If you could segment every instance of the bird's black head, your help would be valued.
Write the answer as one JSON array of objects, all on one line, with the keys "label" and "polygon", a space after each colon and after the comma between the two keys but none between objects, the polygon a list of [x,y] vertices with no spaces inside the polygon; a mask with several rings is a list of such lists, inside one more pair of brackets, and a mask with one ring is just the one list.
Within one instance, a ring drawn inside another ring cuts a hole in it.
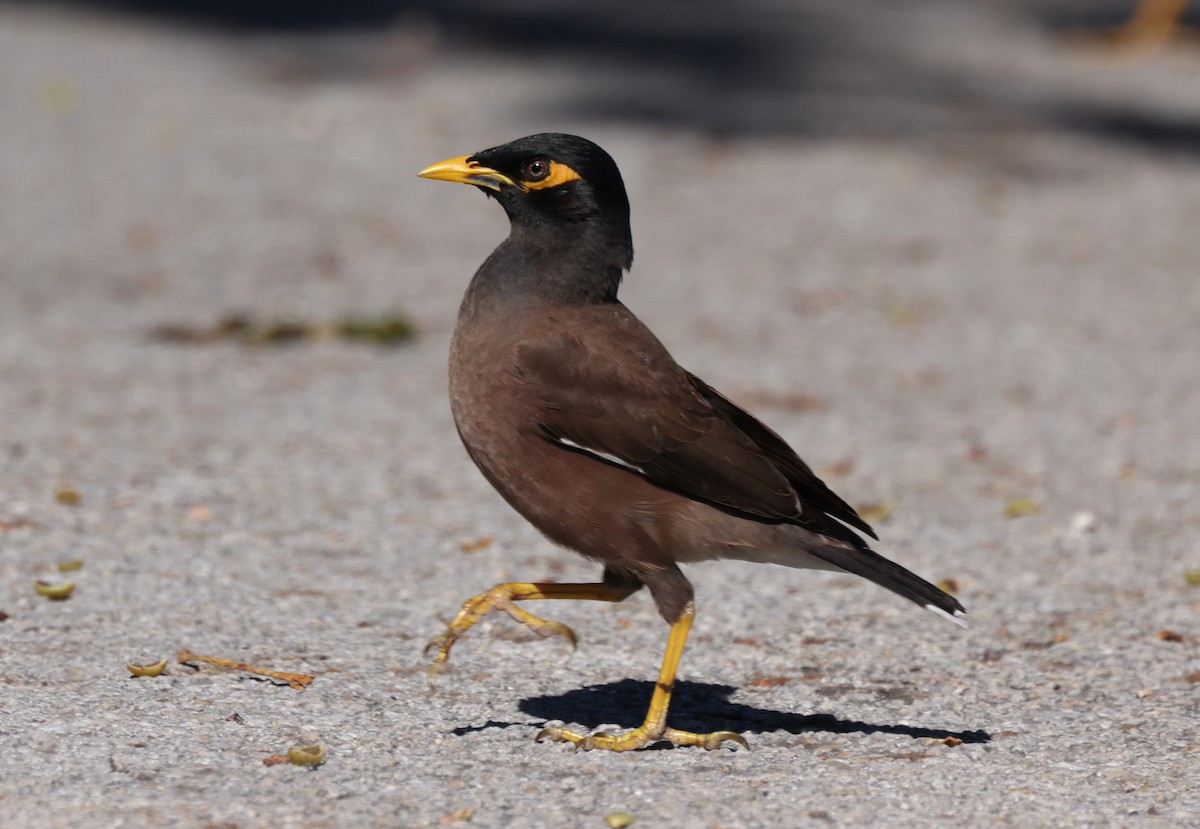
[{"label": "bird's black head", "polygon": [[472,184],[498,200],[510,218],[514,233],[531,246],[543,242],[578,247],[576,253],[608,268],[628,269],[632,261],[632,243],[629,224],[629,203],[620,173],[613,159],[599,146],[579,136],[543,132],[467,156],[457,157],[427,167],[418,174],[423,177]]}]

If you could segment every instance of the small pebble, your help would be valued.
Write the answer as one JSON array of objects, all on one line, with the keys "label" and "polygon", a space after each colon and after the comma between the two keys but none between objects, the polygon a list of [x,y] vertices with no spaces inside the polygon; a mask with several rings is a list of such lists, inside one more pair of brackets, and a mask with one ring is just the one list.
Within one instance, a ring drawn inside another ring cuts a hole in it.
[{"label": "small pebble", "polygon": [[1096,514],[1088,510],[1078,512],[1071,518],[1070,532],[1073,537],[1082,538],[1095,532],[1098,522]]}]

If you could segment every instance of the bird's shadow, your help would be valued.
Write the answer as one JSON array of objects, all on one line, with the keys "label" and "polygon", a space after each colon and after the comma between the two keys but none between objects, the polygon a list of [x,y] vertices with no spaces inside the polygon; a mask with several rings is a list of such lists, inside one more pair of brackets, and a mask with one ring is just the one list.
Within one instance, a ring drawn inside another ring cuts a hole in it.
[{"label": "bird's shadow", "polygon": [[[821,732],[835,733],[892,734],[913,738],[956,739],[969,744],[990,743],[991,735],[985,730],[964,731],[897,724],[876,724],[841,719],[830,714],[802,714],[764,709],[730,700],[736,688],[726,685],[680,681],[675,684],[669,719],[671,726],[685,730],[703,732],[726,730],[742,733],[783,731],[793,734]],[[651,682],[625,679],[620,681],[584,687],[561,694],[533,697],[520,701],[521,712],[545,721],[556,720],[594,729],[605,723],[633,727],[639,724],[648,704],[654,686]],[[483,725],[454,728],[451,733],[458,736],[474,732],[529,724],[491,721]]]}]

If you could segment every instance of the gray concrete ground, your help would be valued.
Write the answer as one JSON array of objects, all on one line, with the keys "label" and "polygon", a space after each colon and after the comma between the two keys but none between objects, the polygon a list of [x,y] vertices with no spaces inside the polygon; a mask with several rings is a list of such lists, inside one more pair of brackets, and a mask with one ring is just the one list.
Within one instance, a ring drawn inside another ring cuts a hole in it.
[{"label": "gray concrete ground", "polygon": [[[760,75],[711,74],[692,87],[651,37],[641,52],[521,50],[523,32],[543,46],[566,28],[513,17],[497,43],[460,8],[449,24],[412,14],[374,35],[235,33],[35,4],[0,7],[0,612],[0,826],[388,827],[439,826],[604,827],[605,814],[628,811],[640,826],[1200,826],[1197,588],[1185,576],[1200,568],[1200,279],[1200,52],[1185,42],[1135,62],[1073,44],[1021,4],[900,4],[875,21],[862,3],[818,9],[824,48],[787,52],[787,26]],[[502,213],[475,192],[413,178],[424,164],[543,129],[575,130],[602,143],[622,164],[633,203],[637,260],[623,296],[689,368],[763,416],[855,505],[890,503],[879,550],[932,579],[953,579],[971,615],[965,632],[853,578],[723,562],[691,569],[700,609],[673,721],[746,733],[752,751],[577,752],[531,740],[545,721],[632,726],[641,718],[666,631],[644,594],[616,607],[574,604],[544,609],[580,633],[577,652],[491,619],[470,633],[432,694],[420,648],[466,596],[502,579],[592,580],[596,567],[552,547],[499,502],[459,448],[445,403],[444,362],[458,299],[473,269],[506,231]],[[232,310],[316,320],[400,308],[422,329],[414,344],[390,350],[332,340],[281,347],[154,342],[149,332],[161,324],[211,325]],[[130,679],[123,664],[172,657],[180,647],[318,676],[306,691],[174,662],[159,679]],[[51,603],[32,589],[38,575],[73,557],[85,559],[69,600]],[[262,762],[315,735],[328,749],[318,770]],[[65,485],[80,493],[77,506],[55,501]],[[1024,498],[1041,512],[1005,517]]]}]

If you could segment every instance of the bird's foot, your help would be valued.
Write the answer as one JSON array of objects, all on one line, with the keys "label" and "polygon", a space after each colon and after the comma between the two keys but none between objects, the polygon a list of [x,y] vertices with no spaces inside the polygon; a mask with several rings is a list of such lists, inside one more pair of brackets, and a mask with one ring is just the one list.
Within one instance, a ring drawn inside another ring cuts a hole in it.
[{"label": "bird's foot", "polygon": [[574,650],[577,640],[574,632],[563,623],[540,618],[518,606],[515,602],[522,599],[540,597],[535,585],[511,583],[498,585],[467,600],[444,632],[430,641],[423,650],[425,655],[435,654],[427,673],[431,682],[443,669],[455,642],[493,609],[501,609],[519,623],[543,637],[558,635],[566,639]]},{"label": "bird's foot", "polygon": [[727,730],[708,733],[695,733],[662,726],[656,728],[643,725],[625,732],[581,734],[562,727],[550,727],[542,729],[536,736],[536,740],[548,739],[573,743],[576,750],[589,750],[596,749],[620,752],[639,749],[656,742],[663,741],[682,746],[699,746],[711,751],[719,748],[725,742],[734,742],[749,750],[748,742],[739,734]]}]

